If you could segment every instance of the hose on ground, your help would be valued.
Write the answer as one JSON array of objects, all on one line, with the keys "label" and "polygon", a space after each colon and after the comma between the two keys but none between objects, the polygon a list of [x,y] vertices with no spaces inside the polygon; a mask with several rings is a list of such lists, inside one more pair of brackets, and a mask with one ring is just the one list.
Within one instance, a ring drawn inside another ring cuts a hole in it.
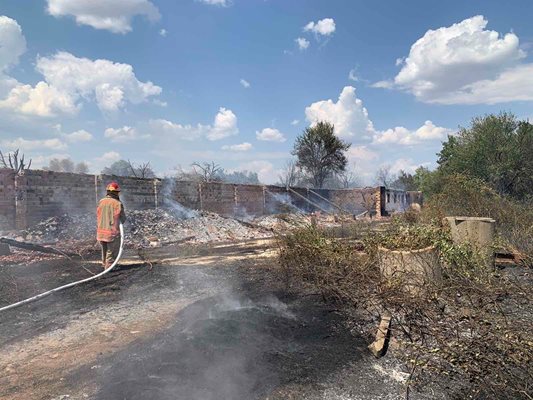
[{"label": "hose on ground", "polygon": [[112,270],[117,264],[121,257],[123,252],[124,238],[124,233],[123,224],[119,224],[120,234],[120,248],[117,256],[115,260],[111,266],[100,273],[91,277],[87,278],[64,285],[29,298],[0,308],[0,312],[15,308],[20,306],[40,299],[45,297],[49,295],[77,285],[91,281],[103,276]]}]

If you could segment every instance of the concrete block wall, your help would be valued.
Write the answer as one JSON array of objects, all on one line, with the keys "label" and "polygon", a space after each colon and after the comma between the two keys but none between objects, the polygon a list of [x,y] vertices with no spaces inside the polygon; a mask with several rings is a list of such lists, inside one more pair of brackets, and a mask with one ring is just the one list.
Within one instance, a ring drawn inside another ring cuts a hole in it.
[{"label": "concrete block wall", "polygon": [[379,211],[378,200],[380,196],[379,189],[374,187],[372,188],[342,189],[329,191],[330,196],[330,200],[352,214],[360,214],[372,207],[376,214],[380,215]]},{"label": "concrete block wall", "polygon": [[52,171],[29,170],[22,175],[16,176],[17,198],[17,219],[16,224],[17,228],[25,228],[51,216],[66,214],[83,214],[95,210],[95,175],[50,172]]},{"label": "concrete block wall", "polygon": [[15,199],[16,195],[15,184],[15,175],[10,169],[0,169],[0,230],[5,230],[13,228],[15,224],[16,212],[16,206]]},{"label": "concrete block wall", "polygon": [[105,187],[111,181],[117,181],[122,187],[121,198],[127,209],[150,209],[174,202],[191,209],[211,211],[224,215],[241,217],[274,213],[299,211],[310,212],[318,210],[307,199],[324,209],[330,211],[338,211],[331,202],[354,214],[361,213],[369,208],[365,205],[372,198],[375,214],[379,216],[405,209],[412,202],[422,202],[420,192],[392,191],[381,187],[337,190],[294,188],[288,189],[284,187],[272,186],[227,184],[218,182],[208,183],[140,178],[51,172],[51,171],[30,170],[21,175],[15,177],[12,171],[0,170],[0,229],[8,229],[15,226],[21,229],[55,215],[94,213],[98,202],[105,194]]},{"label": "concrete block wall", "polygon": [[118,182],[121,187],[121,200],[124,204],[125,208],[139,210],[156,208],[159,204],[160,199],[158,195],[161,189],[161,181],[158,179],[146,179],[131,177],[123,177],[107,175],[97,175],[98,200],[105,196],[106,192],[106,185],[113,181]]}]

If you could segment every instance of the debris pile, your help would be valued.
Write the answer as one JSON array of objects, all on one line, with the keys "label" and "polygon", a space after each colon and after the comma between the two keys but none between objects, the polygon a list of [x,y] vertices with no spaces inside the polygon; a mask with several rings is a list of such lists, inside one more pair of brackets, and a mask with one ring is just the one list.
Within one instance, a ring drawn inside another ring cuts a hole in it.
[{"label": "debris pile", "polygon": [[254,228],[252,224],[244,223],[232,218],[226,218],[212,212],[200,212],[197,217],[185,219],[176,218],[172,213],[163,209],[156,210],[129,211],[126,226],[128,244],[147,246],[158,241],[161,245],[174,243],[186,240],[195,243],[202,243],[218,241],[242,240],[266,237],[272,234],[266,229]]},{"label": "debris pile", "polygon": [[[227,218],[211,212],[199,212],[192,218],[181,218],[170,210],[160,209],[151,209],[149,210],[132,210],[127,212],[127,220],[125,224],[126,240],[126,247],[145,247],[155,243],[162,245],[186,241],[193,243],[200,243],[261,238],[270,236],[277,225],[275,222],[264,224],[247,223],[233,218]],[[74,241],[80,242],[95,242],[96,226],[95,216],[90,214],[76,216],[66,215],[47,218],[29,229],[12,233],[11,237],[18,240],[35,243],[50,244],[60,247],[64,244]],[[273,217],[263,217],[268,218],[276,219]]]}]

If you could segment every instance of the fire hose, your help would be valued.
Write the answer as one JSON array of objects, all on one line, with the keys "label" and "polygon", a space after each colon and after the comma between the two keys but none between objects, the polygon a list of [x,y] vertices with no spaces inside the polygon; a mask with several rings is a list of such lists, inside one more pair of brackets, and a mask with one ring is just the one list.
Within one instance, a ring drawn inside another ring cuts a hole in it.
[{"label": "fire hose", "polygon": [[40,299],[45,297],[49,295],[77,285],[91,281],[101,277],[109,272],[116,266],[122,255],[123,251],[124,237],[124,233],[123,224],[119,224],[120,234],[120,248],[117,256],[115,260],[110,267],[106,269],[100,273],[91,277],[87,278],[64,285],[18,302],[5,306],[0,308],[0,312],[20,306]]}]

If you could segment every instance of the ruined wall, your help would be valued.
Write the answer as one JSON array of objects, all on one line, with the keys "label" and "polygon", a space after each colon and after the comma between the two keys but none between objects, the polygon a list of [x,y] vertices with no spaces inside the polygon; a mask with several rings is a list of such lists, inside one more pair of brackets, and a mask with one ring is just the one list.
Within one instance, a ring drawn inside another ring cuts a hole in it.
[{"label": "ruined wall", "polygon": [[385,209],[387,214],[391,214],[395,212],[402,212],[409,208],[410,204],[414,202],[421,204],[422,200],[421,192],[412,191],[408,192],[402,190],[390,189],[386,189],[384,195],[384,199]]},{"label": "ruined wall", "polygon": [[98,176],[85,174],[80,174],[35,170],[28,170],[22,175],[16,177],[16,228],[24,228],[52,216],[67,214],[74,215],[95,212],[98,200],[105,195],[105,187],[109,181],[116,180],[122,186],[124,193],[122,199],[126,207],[133,209],[140,209],[155,208],[157,200],[156,191],[156,181],[144,179],[125,177],[118,177],[102,175]]},{"label": "ruined wall", "polygon": [[421,194],[417,192],[408,192],[378,188],[347,189],[337,190],[294,188],[288,189],[284,187],[255,185],[243,185],[220,183],[203,183],[183,181],[138,178],[53,172],[49,171],[29,170],[22,175],[14,177],[12,171],[0,170],[0,223],[7,227],[25,228],[49,217],[68,213],[72,215],[90,213],[94,213],[98,200],[104,196],[106,184],[115,179],[122,187],[121,198],[128,210],[150,209],[165,205],[179,204],[187,208],[215,212],[222,215],[242,217],[294,211],[312,212],[320,209],[337,212],[338,210],[332,203],[353,214],[359,214],[365,211],[373,210],[372,214],[380,216],[403,210],[412,202],[421,202]]},{"label": "ruined wall", "polygon": [[15,177],[13,172],[8,169],[0,169],[0,230],[12,229],[15,224],[16,208],[15,199],[16,195],[15,186]]},{"label": "ruined wall", "polygon": [[66,214],[79,214],[95,210],[95,188],[93,175],[50,172],[52,171],[28,170],[24,174],[16,177],[17,197],[17,219],[16,224],[18,228],[23,228],[36,223],[51,216]]}]

